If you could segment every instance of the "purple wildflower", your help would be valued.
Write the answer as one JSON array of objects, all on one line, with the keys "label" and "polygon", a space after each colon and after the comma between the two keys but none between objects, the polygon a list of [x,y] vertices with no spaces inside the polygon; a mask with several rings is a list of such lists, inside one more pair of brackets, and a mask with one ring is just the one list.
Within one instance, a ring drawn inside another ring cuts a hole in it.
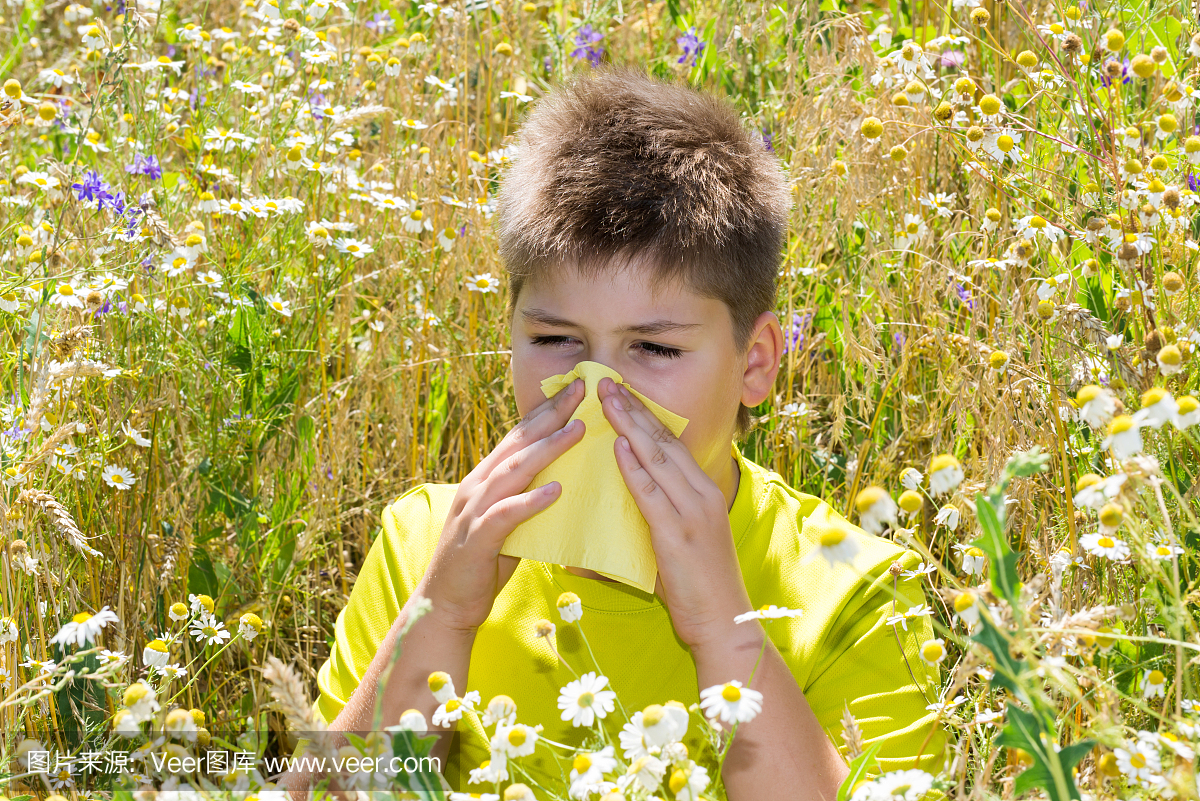
[{"label": "purple wildflower", "polygon": [[85,173],[81,182],[74,183],[71,188],[77,191],[77,199],[89,202],[96,202],[98,208],[103,206],[104,202],[112,197],[109,192],[110,188],[99,173],[93,169]]},{"label": "purple wildflower", "polygon": [[764,128],[761,133],[765,149],[773,153],[775,152],[772,143],[773,137],[773,133],[766,131]]},{"label": "purple wildflower", "polygon": [[132,174],[140,174],[145,175],[153,180],[157,180],[162,177],[162,171],[161,166],[155,156],[144,156],[140,155],[135,156],[134,164],[125,166],[126,172]]},{"label": "purple wildflower", "polygon": [[375,14],[371,20],[364,22],[365,27],[379,34],[387,31],[394,27],[394,21],[386,10]]},{"label": "purple wildflower", "polygon": [[784,354],[803,346],[805,339],[805,334],[811,325],[813,315],[810,311],[802,315],[797,313],[793,313],[792,322],[785,333]]},{"label": "purple wildflower", "polygon": [[939,60],[939,66],[956,69],[962,65],[965,61],[965,54],[960,51],[951,51],[942,53]]},{"label": "purple wildflower", "polygon": [[902,349],[906,341],[906,336],[900,332],[896,332],[892,334],[892,339],[897,349]]},{"label": "purple wildflower", "polygon": [[695,27],[691,26],[683,36],[677,38],[676,42],[683,50],[683,54],[677,61],[677,63],[686,63],[690,66],[695,66],[696,60],[703,52],[706,42],[698,38]]},{"label": "purple wildflower", "polygon": [[124,216],[126,209],[125,192],[121,191],[113,195],[107,195],[101,201],[101,208],[106,206],[117,216]]},{"label": "purple wildflower", "polygon": [[1189,171],[1186,176],[1188,187],[1194,192],[1200,192],[1200,180],[1195,173]]},{"label": "purple wildflower", "polygon": [[956,293],[959,299],[968,309],[973,310],[975,306],[970,290],[962,284],[956,281],[954,285]]},{"label": "purple wildflower", "polygon": [[573,58],[586,57],[593,66],[599,65],[604,51],[603,45],[596,47],[591,46],[603,39],[603,34],[593,30],[591,25],[587,24],[582,27],[574,39],[574,43],[578,46],[569,55]]},{"label": "purple wildflower", "polygon": [[544,67],[547,72],[550,72],[552,68],[552,61],[550,56],[546,56],[544,59]]},{"label": "purple wildflower", "polygon": [[[1122,84],[1129,84],[1133,77],[1130,74],[1130,59],[1127,57],[1123,59],[1121,72],[1122,78]],[[1108,87],[1112,80],[1106,75],[1102,73],[1100,77],[1100,82],[1102,86]]]}]

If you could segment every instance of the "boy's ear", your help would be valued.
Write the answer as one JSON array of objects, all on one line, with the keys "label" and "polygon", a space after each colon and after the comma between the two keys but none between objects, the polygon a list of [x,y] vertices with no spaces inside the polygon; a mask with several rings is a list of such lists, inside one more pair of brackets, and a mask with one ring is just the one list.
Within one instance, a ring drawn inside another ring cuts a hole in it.
[{"label": "boy's ear", "polygon": [[752,331],[749,347],[746,357],[746,367],[743,379],[743,388],[741,403],[749,407],[757,406],[767,399],[770,395],[780,368],[783,351],[784,336],[777,315],[772,311],[767,311],[756,318]]}]

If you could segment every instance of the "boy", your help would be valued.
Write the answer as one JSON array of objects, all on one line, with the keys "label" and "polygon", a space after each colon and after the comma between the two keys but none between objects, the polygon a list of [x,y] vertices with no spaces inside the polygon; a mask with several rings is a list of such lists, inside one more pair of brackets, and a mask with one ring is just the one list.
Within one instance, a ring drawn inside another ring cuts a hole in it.
[{"label": "boy", "polygon": [[[543,739],[579,744],[581,735],[555,708],[560,689],[593,666],[587,645],[627,713],[674,699],[690,706],[703,688],[749,677],[769,633],[751,687],[764,695],[759,716],[739,727],[722,769],[729,799],[832,798],[848,770],[837,748],[844,705],[855,716],[869,745],[880,741],[880,768],[941,770],[946,735],[925,707],[936,700],[936,676],[917,655],[920,644],[932,637],[928,616],[888,626],[884,619],[924,601],[920,581],[897,575],[917,565],[917,555],[850,525],[820,499],[789,488],[779,475],[745,459],[734,442],[749,429],[749,408],[771,397],[783,350],[783,332],[772,309],[791,200],[780,164],[722,100],[624,68],[609,68],[560,88],[543,98],[522,126],[518,155],[503,177],[496,214],[501,257],[509,274],[512,375],[521,421],[461,483],[415,486],[383,511],[384,532],[373,545],[337,625],[333,653],[320,671],[316,710],[334,731],[369,731],[377,701],[388,726],[411,707],[429,719],[438,705],[426,681],[433,671],[446,671],[460,696],[477,689],[483,705],[501,693],[514,699],[519,723],[543,725]],[[534,476],[583,438],[583,421],[565,425],[585,395],[581,379],[547,399],[539,383],[586,360],[608,366],[649,399],[690,421],[677,439],[640,401],[605,376],[598,385],[605,416],[618,435],[613,457],[650,530],[659,573],[653,596],[589,571],[503,556],[500,549],[515,527],[555,502],[562,490],[557,482],[525,493]],[[487,735],[469,715],[458,721],[459,749],[445,764],[445,776],[455,790],[490,791],[490,784],[467,786],[467,774],[489,758]],[[582,599],[584,644],[572,623],[545,639],[534,633],[540,619],[560,620],[555,601],[566,591]],[[566,796],[564,770],[540,750],[518,762],[536,785]],[[411,627],[381,698],[379,682],[415,597],[430,598],[433,608]],[[735,624],[734,617],[771,604],[803,611],[799,617]],[[625,718],[615,712],[598,721],[614,744]],[[685,744],[696,754],[699,724],[693,718]],[[665,782],[658,795],[673,798]]]}]

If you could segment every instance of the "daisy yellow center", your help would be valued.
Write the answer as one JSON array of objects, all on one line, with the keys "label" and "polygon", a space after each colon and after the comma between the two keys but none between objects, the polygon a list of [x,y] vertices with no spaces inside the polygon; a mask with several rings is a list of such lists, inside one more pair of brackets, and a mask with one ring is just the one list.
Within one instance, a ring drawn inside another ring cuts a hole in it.
[{"label": "daisy yellow center", "polygon": [[974,599],[970,594],[965,592],[959,594],[955,599],[954,605],[955,611],[960,613],[974,605]]},{"label": "daisy yellow center", "polygon": [[1029,225],[1030,227],[1039,229],[1047,227],[1047,221],[1040,216],[1035,215],[1030,218]]},{"label": "daisy yellow center", "polygon": [[175,269],[179,269],[183,268],[186,264],[186,259],[182,257],[178,257],[172,261],[172,267]]},{"label": "daisy yellow center", "polygon": [[283,311],[283,303],[280,301],[273,301],[271,304],[272,308],[278,311]]},{"label": "daisy yellow center", "polygon": [[917,233],[919,229],[918,223],[914,222],[909,222],[906,227],[906,232],[911,235]]},{"label": "daisy yellow center", "polygon": [[411,216],[413,220],[419,221],[423,219],[423,212],[420,210],[415,210],[411,212]]},{"label": "daisy yellow center", "polygon": [[1167,556],[1171,555],[1171,550],[1166,546],[1159,545],[1156,549],[1156,554],[1162,556]]},{"label": "daisy yellow center", "polygon": [[459,709],[461,705],[460,699],[453,698],[446,702],[446,711],[452,713]]},{"label": "daisy yellow center", "polygon": [[997,146],[1000,151],[1006,153],[1011,151],[1014,147],[1015,143],[1012,137],[1006,134],[998,137],[997,142]]},{"label": "daisy yellow center", "polygon": [[573,762],[573,768],[580,774],[587,772],[591,766],[591,759],[586,755],[577,755]]},{"label": "daisy yellow center", "polygon": [[217,631],[214,626],[209,625],[202,628],[202,633],[207,637],[213,637],[217,635]]},{"label": "daisy yellow center", "polygon": [[1140,753],[1136,753],[1130,757],[1130,763],[1134,768],[1141,769],[1146,767],[1146,760]]},{"label": "daisy yellow center", "polygon": [[68,284],[63,284],[58,287],[58,291],[60,295],[67,296],[73,296],[75,293],[73,287]]},{"label": "daisy yellow center", "polygon": [[1111,422],[1109,430],[1110,434],[1118,434],[1126,432],[1133,427],[1133,419],[1128,415],[1120,415]]},{"label": "daisy yellow center", "polygon": [[482,278],[480,278],[475,280],[475,285],[481,288],[486,288],[489,284],[489,280]]},{"label": "daisy yellow center", "polygon": [[723,699],[731,703],[740,700],[741,693],[739,688],[731,684],[726,684],[721,693]]},{"label": "daisy yellow center", "polygon": [[80,612],[73,616],[72,621],[77,624],[81,624],[86,622],[92,618],[92,614],[84,612]]},{"label": "daisy yellow center", "polygon": [[187,607],[182,603],[178,602],[173,604],[171,608],[171,612],[177,615],[183,616],[187,614]]},{"label": "daisy yellow center", "polygon": [[669,786],[673,794],[677,794],[688,784],[688,775],[681,769],[677,769],[672,774],[669,781]]},{"label": "daisy yellow center", "polygon": [[167,56],[163,55],[158,57],[158,62],[162,64],[169,64],[172,60]]},{"label": "daisy yellow center", "polygon": [[1155,669],[1150,672],[1147,679],[1147,683],[1151,685],[1159,685],[1165,683],[1165,675],[1159,670]]},{"label": "daisy yellow center", "polygon": [[658,724],[662,719],[665,713],[664,709],[661,705],[655,704],[646,708],[643,712],[642,722],[645,727],[652,727]]},{"label": "daisy yellow center", "polygon": [[358,245],[354,244],[347,245],[347,250],[351,252],[358,252],[360,249]]},{"label": "daisy yellow center", "polygon": [[967,555],[972,557],[979,558],[983,557],[985,554],[980,548],[976,547],[972,547],[966,551]]},{"label": "daisy yellow center", "polygon": [[527,735],[524,729],[514,729],[508,733],[508,740],[511,745],[515,747],[518,747],[524,744],[527,738]]},{"label": "daisy yellow center", "polygon": [[821,547],[832,547],[841,543],[846,536],[844,531],[840,529],[833,529],[822,532],[820,539]]},{"label": "daisy yellow center", "polygon": [[431,674],[428,680],[428,685],[431,691],[436,692],[438,691],[447,684],[449,680],[449,676],[441,671]]},{"label": "daisy yellow center", "polygon": [[1112,538],[1105,536],[1099,538],[1097,542],[1100,547],[1107,548],[1111,548],[1115,546],[1115,542]]},{"label": "daisy yellow center", "polygon": [[931,642],[924,645],[922,649],[922,653],[926,660],[933,661],[940,658],[944,652],[944,647],[940,644],[935,642]]},{"label": "daisy yellow center", "polygon": [[586,708],[589,707],[594,703],[595,697],[592,692],[584,692],[579,695],[577,701],[578,706]]}]

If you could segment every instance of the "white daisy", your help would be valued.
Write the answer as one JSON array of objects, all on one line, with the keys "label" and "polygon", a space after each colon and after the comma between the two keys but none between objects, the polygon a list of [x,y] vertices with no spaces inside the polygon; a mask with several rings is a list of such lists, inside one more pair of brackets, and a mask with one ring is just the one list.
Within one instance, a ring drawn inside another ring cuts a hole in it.
[{"label": "white daisy", "polygon": [[208,645],[220,645],[232,636],[225,626],[212,615],[193,620],[190,631],[195,639]]},{"label": "white daisy", "polygon": [[460,719],[466,711],[475,711],[476,706],[481,700],[480,692],[473,690],[468,692],[462,698],[454,697],[449,699],[437,707],[432,717],[432,723],[436,726],[448,727],[452,723]]},{"label": "white daisy", "polygon": [[948,493],[957,487],[963,480],[964,474],[960,464],[954,456],[949,454],[941,454],[932,459],[929,468],[930,491],[935,497]]},{"label": "white daisy", "polygon": [[490,272],[472,276],[466,280],[466,285],[468,290],[473,292],[488,293],[499,293],[500,282]]},{"label": "white daisy", "polygon": [[1124,541],[1098,532],[1091,532],[1080,537],[1079,545],[1092,554],[1116,561],[1122,560],[1130,555],[1130,548]]},{"label": "white daisy", "polygon": [[740,623],[752,620],[776,619],[786,617],[796,617],[802,615],[802,610],[780,607],[773,605],[763,605],[759,609],[755,610],[735,616],[734,623]]},{"label": "white daisy", "polygon": [[335,246],[339,252],[346,253],[356,258],[361,259],[373,252],[373,247],[367,242],[346,237],[340,237],[335,242]]},{"label": "white daisy", "polygon": [[931,615],[932,609],[924,604],[918,604],[909,607],[907,611],[898,613],[890,616],[885,621],[887,625],[901,624],[902,628],[907,632],[907,624],[908,620]]},{"label": "white daisy", "polygon": [[601,676],[594,672],[589,672],[562,688],[558,700],[558,707],[562,711],[561,720],[571,722],[573,726],[591,726],[597,717],[603,718],[614,709],[616,696],[615,692],[603,689],[608,683],[607,677]]},{"label": "white daisy", "polygon": [[1123,461],[1139,453],[1143,447],[1143,443],[1138,424],[1131,415],[1118,415],[1110,423],[1107,430],[1107,435],[1102,443],[1102,447],[1109,450],[1114,458],[1119,461]]},{"label": "white daisy", "polygon": [[125,468],[109,464],[103,468],[102,475],[104,482],[110,486],[120,490],[128,490],[134,485],[135,477],[133,473]]},{"label": "white daisy", "polygon": [[55,636],[51,638],[51,642],[64,646],[71,642],[80,647],[95,640],[107,624],[120,622],[117,616],[107,605],[95,614],[84,612],[77,613],[70,622],[63,626]]},{"label": "white daisy", "polygon": [[[879,535],[888,524],[895,523],[898,507],[887,491],[878,486],[869,486],[858,493],[855,502],[861,528],[872,534]],[[822,532],[820,545],[822,553],[830,563],[831,567],[839,561],[851,561],[857,551],[857,543],[840,528],[832,527]],[[809,554],[806,559],[813,558],[814,551]]]},{"label": "white daisy", "polygon": [[538,733],[542,726],[533,727],[523,724],[515,724],[498,726],[490,742],[492,750],[502,751],[510,758],[526,756],[533,753],[539,737]]},{"label": "white daisy", "polygon": [[1139,683],[1139,687],[1143,692],[1143,698],[1148,699],[1154,697],[1163,697],[1166,678],[1162,671],[1155,669],[1144,671]]},{"label": "white daisy", "polygon": [[701,707],[710,719],[718,719],[727,723],[749,722],[762,710],[762,693],[747,687],[743,687],[740,681],[733,680],[724,684],[712,686],[701,691]]}]

